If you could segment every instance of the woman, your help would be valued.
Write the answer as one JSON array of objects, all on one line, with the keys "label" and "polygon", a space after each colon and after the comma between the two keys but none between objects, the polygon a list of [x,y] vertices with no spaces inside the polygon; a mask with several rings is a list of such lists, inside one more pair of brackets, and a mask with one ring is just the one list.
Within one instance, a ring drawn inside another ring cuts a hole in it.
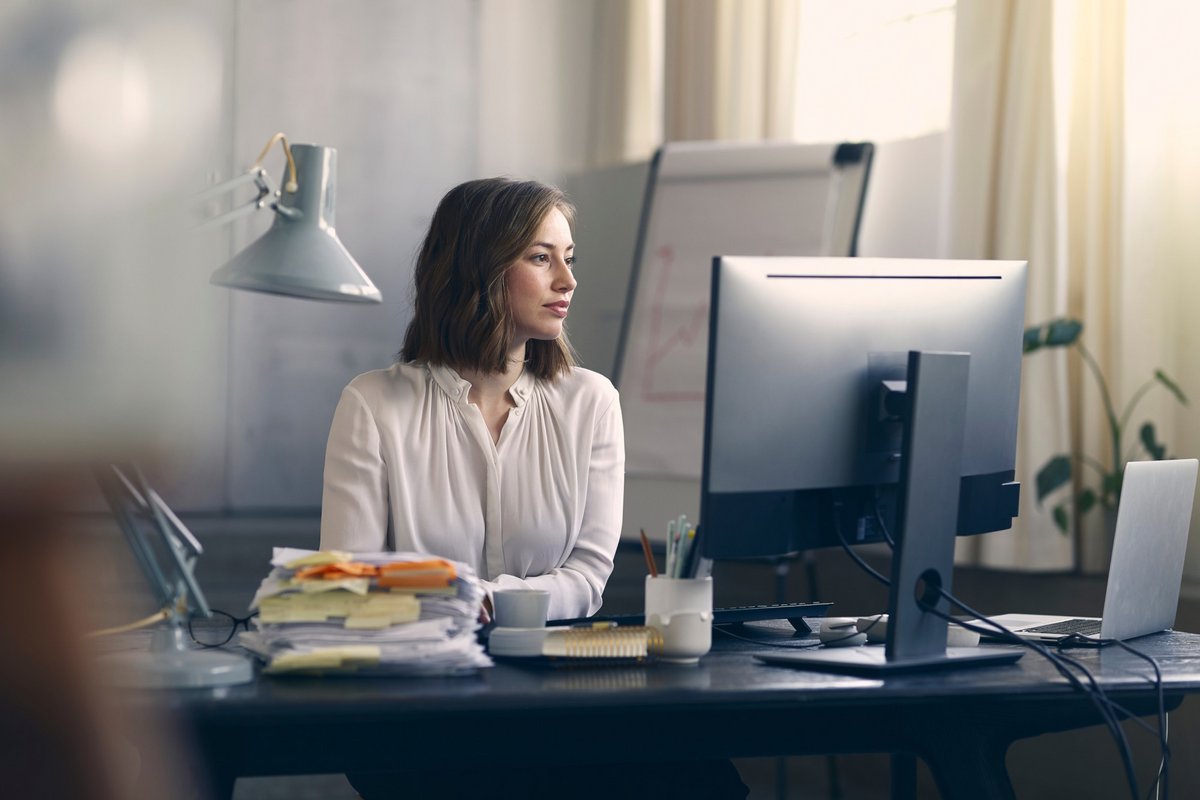
[{"label": "woman", "polygon": [[[572,207],[558,188],[500,178],[467,182],[451,190],[439,204],[417,261],[415,307],[397,365],[356,377],[343,392],[334,417],[326,453],[321,547],[354,551],[407,550],[426,552],[469,563],[484,577],[488,595],[497,588],[541,588],[550,591],[550,619],[595,614],[612,567],[622,519],[624,448],[621,414],[616,390],[605,377],[575,366],[563,327],[575,289]],[[449,781],[444,773],[416,772],[347,775],[361,797],[559,797],[563,786],[578,786],[578,766],[477,768],[464,764]],[[747,791],[730,762],[722,761],[621,766],[600,771],[574,797],[665,797],[680,789],[689,797],[745,797]]]},{"label": "woman", "polygon": [[551,619],[595,614],[612,567],[622,519],[624,446],[618,393],[606,378],[576,366],[563,328],[577,282],[574,275],[573,208],[560,190],[542,184],[498,178],[467,182],[451,190],[439,204],[416,263],[415,308],[397,364],[358,376],[343,391],[330,431],[325,461],[321,548],[357,551],[401,550],[430,553],[470,564],[484,578],[489,600],[494,589],[523,587],[549,590]]}]

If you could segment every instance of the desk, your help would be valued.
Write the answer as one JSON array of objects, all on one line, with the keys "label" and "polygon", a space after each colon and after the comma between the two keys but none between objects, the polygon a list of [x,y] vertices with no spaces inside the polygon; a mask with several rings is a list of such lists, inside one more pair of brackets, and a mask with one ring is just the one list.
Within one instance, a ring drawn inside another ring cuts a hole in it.
[{"label": "desk", "polygon": [[[469,748],[475,764],[519,762],[533,748],[542,762],[574,763],[668,759],[883,752],[911,752],[927,762],[944,798],[1011,798],[1013,794],[1003,760],[1010,743],[1022,738],[1099,724],[1093,705],[1032,652],[1015,665],[906,676],[877,680],[820,674],[764,665],[751,658],[762,647],[715,635],[714,650],[695,667],[666,666],[540,670],[502,663],[473,677],[450,679],[259,678],[254,684],[217,690],[187,690],[165,696],[167,705],[190,722],[201,757],[221,794],[230,794],[236,776],[329,773],[403,766],[395,754],[406,753],[413,766],[437,768],[461,763],[462,750],[443,746],[463,731],[504,730],[484,747]],[[1115,700],[1140,715],[1153,714],[1156,707],[1148,664],[1116,648],[1073,651]],[[1140,639],[1136,646],[1158,659],[1164,675],[1169,710],[1179,706],[1185,694],[1200,691],[1200,635],[1170,632]],[[586,741],[563,731],[587,731]]]}]

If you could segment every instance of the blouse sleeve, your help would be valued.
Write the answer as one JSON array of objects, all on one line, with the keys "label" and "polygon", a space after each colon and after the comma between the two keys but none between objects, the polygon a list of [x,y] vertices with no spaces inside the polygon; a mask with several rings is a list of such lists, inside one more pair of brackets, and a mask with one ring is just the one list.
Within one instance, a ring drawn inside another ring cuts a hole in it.
[{"label": "blouse sleeve", "polygon": [[619,400],[614,391],[612,402],[596,423],[590,456],[586,494],[581,526],[575,545],[563,565],[542,575],[522,579],[506,574],[484,584],[490,594],[497,589],[516,588],[547,589],[550,593],[549,619],[560,619],[590,616],[600,609],[604,587],[612,571],[623,519],[623,504],[625,453],[622,418]]},{"label": "blouse sleeve", "polygon": [[361,394],[351,385],[343,391],[334,414],[326,449],[320,533],[320,548],[359,552],[379,552],[387,549],[386,539],[388,514],[387,468],[382,456],[379,431],[374,417]]}]

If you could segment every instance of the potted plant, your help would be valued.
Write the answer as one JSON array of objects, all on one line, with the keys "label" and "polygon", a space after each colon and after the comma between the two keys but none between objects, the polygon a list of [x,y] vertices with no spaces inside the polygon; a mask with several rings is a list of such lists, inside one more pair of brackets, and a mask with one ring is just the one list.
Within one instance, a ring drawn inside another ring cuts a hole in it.
[{"label": "potted plant", "polygon": [[1168,459],[1166,446],[1160,442],[1154,424],[1147,420],[1139,427],[1137,440],[1126,454],[1126,439],[1135,409],[1148,392],[1159,386],[1163,387],[1183,405],[1188,406],[1188,400],[1178,385],[1159,368],[1136,390],[1119,413],[1099,365],[1080,339],[1084,324],[1076,319],[1063,318],[1027,328],[1024,332],[1023,353],[1030,354],[1044,349],[1071,347],[1076,349],[1099,388],[1107,423],[1111,454],[1108,464],[1085,453],[1055,455],[1037,472],[1035,484],[1038,503],[1073,481],[1079,468],[1080,474],[1072,492],[1052,508],[1055,525],[1065,534],[1070,530],[1072,515],[1077,521],[1098,505],[1110,512],[1115,511],[1119,502],[1124,465],[1140,448],[1154,460]]}]

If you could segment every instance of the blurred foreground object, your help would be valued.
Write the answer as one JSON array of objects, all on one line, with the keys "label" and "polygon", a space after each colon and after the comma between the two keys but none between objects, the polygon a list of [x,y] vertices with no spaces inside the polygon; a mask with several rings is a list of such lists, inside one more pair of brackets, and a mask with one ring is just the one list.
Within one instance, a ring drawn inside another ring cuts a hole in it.
[{"label": "blurred foreground object", "polygon": [[161,450],[166,437],[202,444],[215,429],[213,394],[217,384],[225,314],[196,294],[197,276],[218,259],[212,246],[184,244],[185,218],[170,208],[205,180],[204,165],[217,162],[224,56],[209,13],[198,3],[117,2],[113,0],[48,0],[7,4],[0,19],[0,159],[0,376],[0,460],[24,464],[78,462],[91,458],[113,459],[116,451]]},{"label": "blurred foreground object", "polygon": [[83,636],[94,584],[89,578],[109,567],[105,558],[81,558],[74,533],[58,509],[74,495],[89,476],[66,470],[24,470],[19,474],[0,467],[0,543],[5,555],[0,561],[0,699],[0,784],[3,797],[60,800],[134,800],[170,797],[204,798],[196,777],[189,772],[175,726],[146,704],[131,706],[97,683],[93,668],[94,657]]},{"label": "blurred foreground object", "polygon": [[234,653],[217,650],[198,650],[189,644],[188,624],[193,615],[210,617],[211,610],[193,574],[196,559],[204,551],[200,544],[136,469],[125,470],[115,465],[99,473],[98,479],[106,499],[125,537],[159,604],[160,611],[142,621],[111,632],[116,633],[164,621],[154,632],[149,650],[135,650],[111,654],[102,659],[101,667],[106,683],[137,688],[201,687],[234,685],[251,681],[254,674],[250,660]]},{"label": "blurred foreground object", "polygon": [[181,246],[178,226],[162,208],[204,181],[202,165],[214,162],[222,94],[224,53],[203,2],[120,2],[116,0],[19,0],[0,9],[0,246],[0,512],[0,710],[0,784],[3,796],[82,799],[196,796],[194,784],[182,770],[171,724],[146,710],[136,712],[97,684],[82,619],[97,601],[86,569],[100,571],[110,553],[91,554],[83,565],[64,512],[90,489],[83,464],[163,451],[170,436],[200,443],[213,434],[213,378],[224,318],[195,296],[195,272],[215,259],[201,247]]}]

